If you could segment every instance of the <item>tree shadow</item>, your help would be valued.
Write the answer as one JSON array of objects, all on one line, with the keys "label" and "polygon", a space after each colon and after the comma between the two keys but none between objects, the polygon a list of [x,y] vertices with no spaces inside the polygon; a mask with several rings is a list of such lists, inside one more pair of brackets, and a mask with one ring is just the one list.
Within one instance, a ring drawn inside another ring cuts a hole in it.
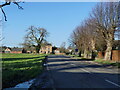
[{"label": "tree shadow", "polygon": [[[115,85],[110,83],[111,82],[113,82],[119,85],[120,87],[120,80],[119,82],[120,74],[114,73],[114,70],[113,72],[109,72],[105,71],[103,73],[104,68],[110,65],[102,65],[92,64],[88,64],[87,66],[82,64],[78,65],[80,64],[75,65],[77,64],[67,62],[67,63],[63,61],[75,61],[75,59],[68,58],[64,59],[65,58],[58,59],[60,58],[58,55],[57,58],[52,57],[51,59],[48,59],[48,64],[49,70],[50,72],[55,85],[55,88],[84,88],[95,88],[93,89],[100,88],[105,88],[105,89],[106,90],[106,88],[110,88],[114,88],[114,90],[117,88],[118,89],[119,87]],[[81,61],[85,61],[89,59],[87,59],[78,59]],[[101,70],[98,72],[99,71],[94,71],[95,69],[97,70]],[[89,70],[87,73],[87,69],[88,70],[90,69],[90,73]],[[60,63],[63,62],[65,63]],[[112,70],[111,68],[110,70]],[[57,63],[54,63],[55,62]],[[97,69],[98,68],[100,69]]]},{"label": "tree shadow", "polygon": [[[60,68],[60,69],[54,68],[58,70],[64,70],[64,69],[77,69],[77,68],[83,68],[84,67],[84,68],[113,68],[113,67],[108,67],[112,65],[107,64],[98,65],[98,64],[88,64],[88,65],[83,65],[81,64],[81,65],[76,65],[74,63],[70,63],[68,62],[68,63],[63,63],[61,64],[61,63],[59,63],[59,62],[63,62],[63,60],[58,60],[58,61],[56,60],[56,61],[52,61],[52,62],[58,62],[57,64],[48,64],[48,66],[52,66],[53,67],[53,66],[59,67],[60,66],[61,67],[62,66],[62,67],[66,65],[70,66],[70,67],[64,67],[64,68]],[[48,63],[51,63],[51,61],[47,61]],[[70,60],[65,60],[65,61],[70,61]],[[70,64],[73,66],[70,66]],[[72,60],[71,60],[72,61]],[[73,65],[72,64],[73,64]]]},{"label": "tree shadow", "polygon": [[107,82],[108,80],[117,84],[120,85],[120,80],[119,82],[120,74],[118,75],[119,74],[104,73],[95,73],[95,72],[92,74],[91,74],[84,72],[71,72],[67,71],[69,72],[60,71],[56,70],[58,71],[51,71],[54,83],[55,88],[95,88],[93,89],[98,88],[119,88],[119,87],[108,82]]},{"label": "tree shadow", "polygon": [[25,58],[2,58],[2,61],[9,61],[16,60],[17,62],[17,60],[30,59],[41,58],[39,57],[32,57],[28,58],[29,57]]}]

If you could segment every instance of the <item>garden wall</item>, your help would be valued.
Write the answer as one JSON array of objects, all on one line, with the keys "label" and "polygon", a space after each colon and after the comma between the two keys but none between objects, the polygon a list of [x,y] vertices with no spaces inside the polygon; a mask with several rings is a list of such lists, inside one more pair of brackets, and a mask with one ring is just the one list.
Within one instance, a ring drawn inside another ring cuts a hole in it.
[{"label": "garden wall", "polygon": [[112,60],[115,61],[119,61],[120,63],[120,50],[113,50],[112,53]]},{"label": "garden wall", "polygon": [[11,53],[22,53],[22,51],[11,51]]},{"label": "garden wall", "polygon": [[99,53],[98,51],[98,58],[103,59],[104,57],[104,52],[100,51]]},{"label": "garden wall", "polygon": [[[120,50],[112,50],[112,56],[111,57],[112,61],[119,62],[120,62]],[[103,59],[105,55],[105,53],[101,51],[99,52],[98,53],[98,58]]]}]

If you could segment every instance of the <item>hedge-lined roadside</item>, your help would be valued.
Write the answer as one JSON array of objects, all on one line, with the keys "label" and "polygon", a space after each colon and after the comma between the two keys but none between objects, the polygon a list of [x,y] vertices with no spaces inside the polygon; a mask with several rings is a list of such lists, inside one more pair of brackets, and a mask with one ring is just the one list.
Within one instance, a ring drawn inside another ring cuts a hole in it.
[{"label": "hedge-lined roadside", "polygon": [[43,69],[43,60],[44,60],[46,55],[34,54],[2,54],[2,85],[3,87],[1,88],[5,88],[12,87],[19,83],[35,78],[38,74],[42,73]]}]

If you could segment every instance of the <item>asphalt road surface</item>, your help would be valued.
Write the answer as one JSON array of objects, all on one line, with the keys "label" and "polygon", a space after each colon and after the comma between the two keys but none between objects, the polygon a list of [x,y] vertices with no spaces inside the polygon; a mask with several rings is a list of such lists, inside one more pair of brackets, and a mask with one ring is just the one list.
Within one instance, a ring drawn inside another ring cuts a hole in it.
[{"label": "asphalt road surface", "polygon": [[117,71],[120,71],[116,68],[112,68],[109,66],[104,66],[94,63],[90,60],[79,60],[72,58],[71,58],[67,56],[60,56],[50,55],[52,56],[48,56],[48,62],[47,69],[48,69],[51,76],[52,81],[53,83],[53,87],[56,88],[120,88],[120,81],[118,80],[120,77],[120,73]]}]

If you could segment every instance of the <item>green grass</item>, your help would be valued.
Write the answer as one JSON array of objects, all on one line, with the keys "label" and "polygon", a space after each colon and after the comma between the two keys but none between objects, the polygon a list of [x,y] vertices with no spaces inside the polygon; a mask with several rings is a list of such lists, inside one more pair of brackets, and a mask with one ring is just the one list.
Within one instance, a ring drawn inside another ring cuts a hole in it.
[{"label": "green grass", "polygon": [[42,73],[43,69],[42,63],[45,58],[45,55],[41,54],[43,55],[37,54],[2,54],[2,82],[3,88],[6,88],[14,86],[19,83],[35,78],[38,74]]},{"label": "green grass", "polygon": [[97,59],[94,61],[102,64],[106,64],[108,65],[117,66],[119,69],[120,67],[120,62],[115,62],[108,60]]}]

